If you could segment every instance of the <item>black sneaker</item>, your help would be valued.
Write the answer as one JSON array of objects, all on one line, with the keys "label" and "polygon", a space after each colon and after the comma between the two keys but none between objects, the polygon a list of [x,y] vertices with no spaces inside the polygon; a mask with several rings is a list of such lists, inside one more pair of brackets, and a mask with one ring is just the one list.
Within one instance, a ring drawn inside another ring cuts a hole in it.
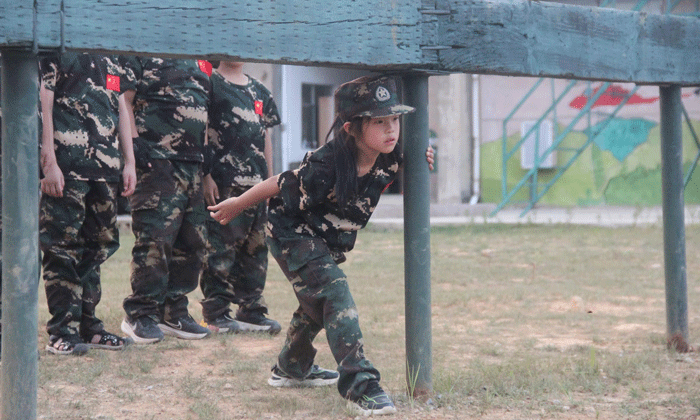
[{"label": "black sneaker", "polygon": [[397,411],[393,403],[390,398],[380,386],[377,380],[374,379],[369,381],[363,395],[356,400],[348,400],[348,409],[356,414],[364,416],[393,414]]},{"label": "black sneaker", "polygon": [[157,321],[150,316],[142,316],[133,320],[126,316],[122,322],[121,326],[121,330],[126,334],[133,339],[134,343],[143,344],[148,344],[161,341],[164,337],[163,333],[159,327]]},{"label": "black sneaker", "polygon": [[268,384],[275,387],[315,387],[335,384],[338,380],[339,375],[337,371],[323,369],[316,365],[313,366],[309,374],[304,379],[297,379],[292,377],[284,372],[276,365],[272,369],[271,377],[268,380]]},{"label": "black sneaker", "polygon": [[242,331],[240,324],[235,320],[231,318],[229,313],[226,313],[212,321],[205,321],[207,325],[206,325],[212,332],[217,333],[238,333]]},{"label": "black sneaker", "polygon": [[183,339],[195,340],[207,337],[211,332],[209,329],[200,325],[188,314],[185,316],[167,321],[163,320],[158,324],[158,326],[164,334]]},{"label": "black sneaker", "polygon": [[263,312],[258,310],[256,311],[243,311],[239,309],[236,314],[235,320],[238,322],[241,332],[265,332],[274,335],[278,334],[281,330],[281,326],[277,321],[267,318]]}]

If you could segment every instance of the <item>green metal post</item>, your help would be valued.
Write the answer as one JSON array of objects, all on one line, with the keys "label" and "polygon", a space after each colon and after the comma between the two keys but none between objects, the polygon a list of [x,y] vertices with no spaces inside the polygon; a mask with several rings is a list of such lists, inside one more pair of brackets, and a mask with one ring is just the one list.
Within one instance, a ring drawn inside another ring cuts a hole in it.
[{"label": "green metal post", "polygon": [[2,129],[2,253],[2,310],[2,419],[36,419],[37,379],[37,338],[38,322],[37,317],[39,269],[38,228],[39,186],[38,165],[38,100],[39,94],[37,56],[29,52],[2,49],[2,95],[1,100],[3,114]]},{"label": "green metal post", "polygon": [[686,271],[684,205],[682,147],[682,107],[680,85],[660,87],[661,131],[662,206],[663,210],[665,277],[668,345],[680,351],[688,351],[688,325]]},{"label": "green metal post", "polygon": [[431,314],[430,259],[430,195],[429,168],[426,162],[425,153],[429,143],[428,104],[428,76],[424,74],[412,74],[404,77],[405,102],[416,108],[416,112],[404,117],[405,124],[403,132],[404,146],[404,186],[405,302],[406,349],[408,385],[414,396],[432,394],[432,347]]}]

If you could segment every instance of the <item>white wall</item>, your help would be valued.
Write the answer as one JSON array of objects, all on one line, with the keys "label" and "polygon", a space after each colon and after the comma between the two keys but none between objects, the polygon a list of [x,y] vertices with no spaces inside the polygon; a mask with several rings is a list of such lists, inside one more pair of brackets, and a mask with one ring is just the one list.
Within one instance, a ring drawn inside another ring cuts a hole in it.
[{"label": "white wall", "polygon": [[280,98],[277,102],[283,119],[280,135],[281,153],[281,166],[280,171],[287,170],[291,162],[300,162],[308,149],[303,148],[301,143],[302,133],[301,108],[302,100],[302,83],[333,85],[333,90],[342,83],[369,73],[359,71],[330,68],[324,68],[281,65]]},{"label": "white wall", "polygon": [[472,168],[471,149],[472,142],[471,135],[470,100],[470,75],[460,73],[443,76],[430,76],[429,81],[429,126],[437,135],[437,173],[432,175],[431,195],[432,201],[442,203],[462,203],[471,193]]}]

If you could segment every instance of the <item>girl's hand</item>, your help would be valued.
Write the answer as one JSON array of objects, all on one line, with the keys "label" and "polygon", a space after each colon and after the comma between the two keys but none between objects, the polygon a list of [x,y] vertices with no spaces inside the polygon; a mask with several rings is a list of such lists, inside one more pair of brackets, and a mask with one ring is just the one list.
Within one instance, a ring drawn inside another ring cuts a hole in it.
[{"label": "girl's hand", "polygon": [[215,205],[209,206],[207,208],[210,212],[211,217],[221,224],[224,225],[228,224],[231,220],[240,214],[243,210],[245,209],[238,205],[238,197],[231,197]]},{"label": "girl's hand", "polygon": [[429,145],[426,151],[426,161],[427,161],[429,165],[429,169],[432,171],[434,168],[434,149],[430,146]]}]

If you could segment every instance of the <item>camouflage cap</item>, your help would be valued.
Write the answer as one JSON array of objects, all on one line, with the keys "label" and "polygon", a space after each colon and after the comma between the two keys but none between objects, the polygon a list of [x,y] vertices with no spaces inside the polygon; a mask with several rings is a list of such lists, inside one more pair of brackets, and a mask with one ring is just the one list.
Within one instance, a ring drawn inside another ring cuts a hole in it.
[{"label": "camouflage cap", "polygon": [[398,99],[396,82],[393,78],[386,76],[365,76],[342,84],[335,92],[335,107],[336,115],[344,121],[348,121],[355,117],[380,117],[404,114],[414,112],[415,108],[398,103]]}]

